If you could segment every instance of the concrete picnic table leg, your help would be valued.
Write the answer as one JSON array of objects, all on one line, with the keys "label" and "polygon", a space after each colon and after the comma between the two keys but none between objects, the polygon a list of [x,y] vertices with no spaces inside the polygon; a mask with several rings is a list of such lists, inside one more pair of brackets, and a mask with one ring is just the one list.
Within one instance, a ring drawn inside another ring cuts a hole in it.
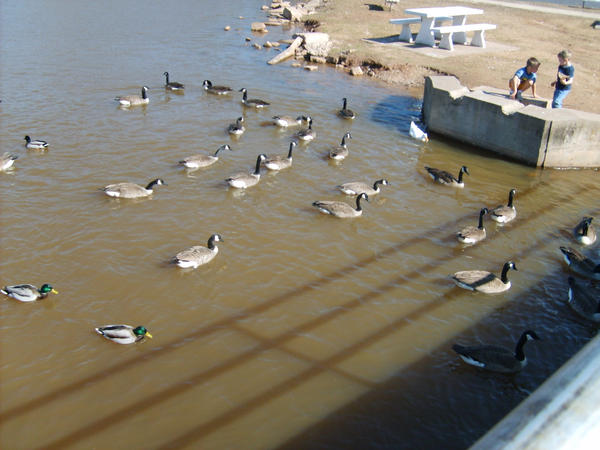
[{"label": "concrete picnic table leg", "polygon": [[[466,44],[467,40],[466,32],[457,32],[453,33],[453,42],[455,43],[462,44]],[[462,15],[460,16],[454,16],[453,18],[452,25],[465,25],[466,21],[466,15]]]},{"label": "concrete picnic table leg", "polygon": [[417,36],[415,40],[415,44],[421,44],[426,45],[432,47],[435,45],[435,41],[432,29],[435,18],[429,18],[423,17],[422,19],[420,28]]}]

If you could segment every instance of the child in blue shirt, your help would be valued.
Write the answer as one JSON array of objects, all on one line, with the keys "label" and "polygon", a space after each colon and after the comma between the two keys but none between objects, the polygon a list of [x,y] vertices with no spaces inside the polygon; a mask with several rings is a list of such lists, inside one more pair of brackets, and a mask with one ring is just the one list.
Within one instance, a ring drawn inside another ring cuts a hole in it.
[{"label": "child in blue shirt", "polygon": [[570,63],[571,53],[569,50],[563,50],[557,54],[559,64],[557,74],[557,79],[551,83],[551,86],[555,88],[552,104],[552,108],[561,108],[564,100],[568,93],[570,92],[573,81],[574,73],[574,66]]},{"label": "child in blue shirt", "polygon": [[527,60],[526,66],[517,70],[514,75],[509,81],[509,88],[510,90],[509,97],[513,99],[519,99],[524,91],[531,87],[532,91],[532,96],[536,98],[536,73],[538,70],[541,63],[534,57],[532,57]]}]

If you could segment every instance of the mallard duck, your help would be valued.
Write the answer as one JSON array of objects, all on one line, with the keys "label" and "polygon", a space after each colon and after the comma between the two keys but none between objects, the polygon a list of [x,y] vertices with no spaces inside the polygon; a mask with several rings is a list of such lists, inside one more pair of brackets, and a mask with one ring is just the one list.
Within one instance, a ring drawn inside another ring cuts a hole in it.
[{"label": "mallard duck", "polygon": [[592,226],[593,217],[584,217],[577,226],[573,229],[573,234],[576,241],[584,245],[590,245],[595,242],[597,238],[595,229],[593,225]]},{"label": "mallard duck", "polygon": [[27,135],[23,138],[26,142],[26,148],[31,149],[40,150],[44,150],[48,147],[48,143],[46,141],[40,140],[33,140]]},{"label": "mallard duck", "polygon": [[346,139],[350,139],[352,138],[351,134],[347,131],[342,138],[340,145],[336,147],[331,149],[329,153],[329,158],[337,161],[341,161],[347,157],[349,153],[346,141]]},{"label": "mallard duck", "polygon": [[480,270],[461,271],[454,273],[451,277],[454,282],[460,287],[466,289],[480,292],[488,294],[499,293],[510,289],[511,283],[508,279],[507,274],[509,269],[518,270],[513,261],[509,261],[504,264],[500,278],[491,272]]},{"label": "mallard duck", "polygon": [[381,190],[380,185],[386,186],[390,183],[385,179],[380,179],[374,182],[373,186],[363,182],[349,182],[336,186],[340,191],[348,195],[357,195],[361,193],[365,193],[369,196],[373,196],[378,194]]},{"label": "mallard duck", "polygon": [[163,74],[166,78],[165,87],[166,89],[175,91],[180,90],[184,90],[184,85],[178,82],[170,82],[169,79],[169,73],[165,71]]},{"label": "mallard duck", "polygon": [[119,102],[121,106],[128,107],[141,105],[145,105],[149,103],[149,99],[147,96],[147,92],[149,88],[146,86],[141,87],[141,95],[131,95],[116,97],[115,100]]},{"label": "mallard duck", "polygon": [[230,146],[227,144],[220,146],[213,155],[200,154],[187,157],[184,159],[179,161],[178,164],[182,165],[188,169],[196,169],[209,166],[217,162],[219,158],[218,153],[222,150],[231,150]]},{"label": "mallard duck", "polygon": [[513,205],[513,202],[516,191],[515,189],[510,189],[509,195],[508,202],[506,206],[500,205],[490,211],[490,217],[495,221],[502,224],[506,223],[515,219],[517,214],[516,209]]},{"label": "mallard duck", "polygon": [[0,159],[0,171],[4,171],[7,170],[13,166],[15,160],[19,157],[15,155],[8,152],[5,152]]},{"label": "mallard duck", "polygon": [[477,227],[473,226],[468,226],[464,228],[457,233],[457,239],[461,242],[467,244],[473,244],[481,241],[486,238],[486,230],[483,225],[483,216],[489,212],[487,208],[481,208],[479,215],[479,221]]},{"label": "mallard duck", "polygon": [[216,86],[212,84],[210,80],[204,80],[203,82],[203,86],[205,90],[209,93],[217,95],[224,95],[228,94],[232,92],[232,88],[231,88],[227,86]]},{"label": "mallard duck", "polygon": [[282,170],[288,168],[292,166],[292,152],[294,148],[297,144],[295,141],[290,142],[288,153],[287,156],[277,155],[272,157],[268,157],[263,161],[263,165],[268,169],[274,171]]},{"label": "mallard duck", "polygon": [[582,317],[593,322],[600,323],[600,304],[598,299],[588,290],[575,281],[575,277],[569,276],[568,279],[569,288],[568,293],[568,304],[574,311]]},{"label": "mallard duck", "polygon": [[356,198],[356,208],[354,208],[350,205],[344,202],[336,201],[315,201],[312,205],[319,209],[320,212],[341,218],[352,218],[361,216],[363,211],[361,205],[361,200],[364,199],[369,201],[369,196],[365,193],[361,193]]},{"label": "mallard duck", "polygon": [[273,116],[272,119],[273,124],[279,127],[284,128],[292,127],[301,125],[306,118],[303,116],[298,116],[295,118],[291,116],[287,116]]},{"label": "mallard duck", "polygon": [[225,180],[229,185],[235,188],[244,189],[256,185],[260,180],[260,168],[261,164],[266,158],[266,154],[260,154],[257,158],[255,169],[254,173],[239,173],[234,175],[230,177]]},{"label": "mallard duck", "polygon": [[356,117],[355,113],[351,110],[347,108],[347,98],[343,98],[343,106],[341,110],[339,110],[339,114],[342,118],[347,119],[353,119]]},{"label": "mallard duck", "polygon": [[560,249],[563,254],[564,259],[571,269],[574,272],[585,277],[600,280],[600,264],[595,263],[594,261],[586,257],[578,251],[572,248],[560,246]]},{"label": "mallard duck", "polygon": [[409,129],[409,135],[413,138],[424,142],[428,142],[428,135],[417,126],[414,121],[411,121]]},{"label": "mallard duck", "polygon": [[450,186],[462,188],[464,187],[463,174],[471,175],[470,174],[466,166],[462,166],[458,174],[458,178],[446,171],[431,167],[425,166],[425,168],[433,180],[438,183]]},{"label": "mallard duck", "polygon": [[134,327],[127,325],[120,324],[118,325],[109,325],[95,328],[96,332],[111,341],[121,344],[130,344],[141,341],[146,337],[152,338],[152,336],[145,327],[141,326]]},{"label": "mallard duck", "polygon": [[218,254],[218,246],[214,243],[223,241],[222,237],[218,234],[214,234],[210,236],[207,246],[193,246],[176,254],[172,261],[174,263],[179,267],[184,268],[196,268],[201,265],[206,264],[212,260]]},{"label": "mallard duck", "polygon": [[158,178],[150,182],[145,188],[134,183],[126,182],[108,185],[100,189],[108,196],[118,198],[137,198],[149,196],[153,193],[153,187],[156,185],[167,185],[162,179]]},{"label": "mallard duck", "polygon": [[246,106],[251,107],[257,108],[257,109],[266,107],[270,105],[270,103],[260,99],[248,99],[247,96],[247,89],[245,88],[240,89],[240,90],[243,94],[242,100],[242,104]]},{"label": "mallard duck", "polygon": [[243,126],[244,118],[240,117],[236,119],[236,122],[229,125],[227,130],[230,135],[238,136],[242,135],[245,131],[245,127]]},{"label": "mallard duck", "polygon": [[297,132],[295,136],[298,139],[302,140],[306,142],[314,140],[316,136],[316,134],[312,127],[313,120],[311,116],[306,116],[306,120],[308,124],[308,128],[303,129]]},{"label": "mallard duck", "polygon": [[520,371],[527,363],[523,348],[526,342],[530,340],[540,340],[535,332],[531,330],[526,330],[520,337],[516,345],[514,352],[508,348],[492,345],[481,345],[465,346],[457,344],[452,345],[453,350],[468,364],[490,371],[502,373],[515,373]]},{"label": "mallard duck", "polygon": [[50,293],[59,294],[50,284],[43,284],[39,290],[35,285],[27,284],[22,284],[20,285],[4,286],[0,292],[10,297],[22,302],[32,302],[46,298]]}]

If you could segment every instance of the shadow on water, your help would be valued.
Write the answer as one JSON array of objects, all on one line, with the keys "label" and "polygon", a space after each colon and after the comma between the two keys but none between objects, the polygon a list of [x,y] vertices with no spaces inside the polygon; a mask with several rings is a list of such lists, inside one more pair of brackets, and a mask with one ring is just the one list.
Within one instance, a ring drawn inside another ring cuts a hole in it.
[{"label": "shadow on water", "polygon": [[421,100],[410,96],[403,96],[393,95],[387,97],[380,102],[376,104],[372,111],[371,120],[394,129],[404,134],[408,134],[411,121],[415,121],[423,130],[425,125],[420,124],[422,103]]}]

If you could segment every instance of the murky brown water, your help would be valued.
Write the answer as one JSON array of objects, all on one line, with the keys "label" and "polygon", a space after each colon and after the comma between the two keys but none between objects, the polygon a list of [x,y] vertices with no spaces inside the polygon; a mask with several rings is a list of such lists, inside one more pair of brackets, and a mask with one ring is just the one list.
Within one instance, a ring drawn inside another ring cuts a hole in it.
[{"label": "murky brown water", "polygon": [[[253,50],[245,41],[251,21],[262,19],[259,2],[214,3],[202,2],[115,2],[93,3],[24,1],[1,2],[1,149],[19,154],[14,170],[1,174],[1,284],[50,282],[61,294],[31,305],[3,298],[1,303],[0,444],[3,448],[94,448],[108,445],[132,448],[337,448],[345,446],[385,448],[465,447],[519,402],[592,336],[595,329],[573,316],[564,303],[568,283],[558,245],[573,244],[567,232],[583,215],[598,214],[596,171],[538,171],[435,138],[425,145],[407,138],[409,120],[418,118],[420,104],[404,92],[353,79],[326,67],[312,74],[288,65],[266,66],[274,52]],[[462,365],[449,348],[455,340],[495,342],[511,346],[524,328],[534,328],[545,340],[527,345],[530,364],[515,380],[480,373]],[[238,171],[252,171],[258,153],[286,154],[292,132],[262,125],[274,114],[311,114],[318,139],[295,150],[292,169],[263,175],[259,184],[243,193],[228,188],[223,179]],[[319,214],[310,204],[321,199],[354,200],[336,192],[336,184],[354,180],[374,181],[385,176],[391,184],[365,205],[362,218],[344,221]],[[455,288],[446,275],[461,269],[482,268],[498,272],[507,259],[514,259],[520,271],[510,273],[514,288],[498,297],[474,294]],[[480,207],[502,204],[514,186],[519,219],[504,228],[488,223],[488,239],[476,247],[458,246],[453,234],[464,225],[476,223]],[[224,236],[216,260],[195,270],[180,270],[167,262],[183,248],[205,243],[213,232]],[[145,324],[155,338],[133,346],[117,346],[94,334],[93,327],[113,323]],[[148,199],[133,201],[109,199],[97,189],[112,182],[131,181],[144,185],[158,176],[167,181]],[[238,91],[228,99],[207,95],[202,88],[203,79],[249,90],[249,96],[264,98],[273,104],[267,111],[242,110]],[[424,164],[456,171],[464,163],[471,172],[462,191],[435,185],[424,175]],[[195,153],[212,153],[225,142],[233,148],[211,167],[188,173],[175,165],[178,160]],[[114,96],[137,93],[143,84],[150,86],[150,105],[128,111],[117,107]],[[326,154],[350,130],[350,156],[340,164],[328,163]],[[187,85],[183,96],[164,91],[163,71]],[[47,153],[25,150],[23,137],[27,134],[50,142]],[[247,132],[235,141],[224,130],[243,113]],[[336,117],[343,96],[359,117],[351,123]],[[291,30],[271,29],[267,36],[251,36],[257,43],[289,36]]]}]

